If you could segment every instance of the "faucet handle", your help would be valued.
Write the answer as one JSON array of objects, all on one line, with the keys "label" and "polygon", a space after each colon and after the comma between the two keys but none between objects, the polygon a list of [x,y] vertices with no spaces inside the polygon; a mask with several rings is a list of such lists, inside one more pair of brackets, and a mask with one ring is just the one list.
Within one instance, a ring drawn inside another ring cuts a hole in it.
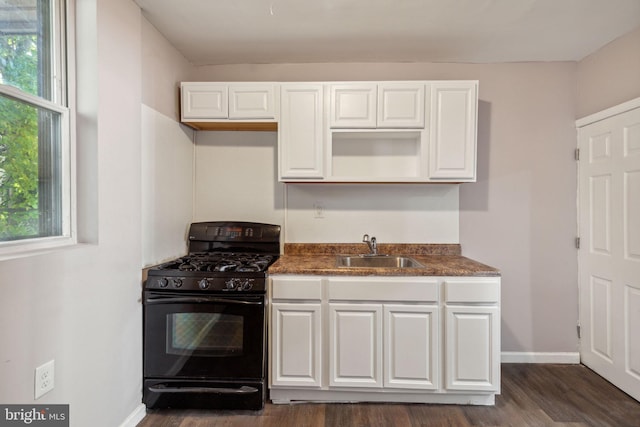
[{"label": "faucet handle", "polygon": [[367,243],[371,240],[369,240],[369,236],[368,234],[364,234],[363,239],[362,241],[366,243]]}]

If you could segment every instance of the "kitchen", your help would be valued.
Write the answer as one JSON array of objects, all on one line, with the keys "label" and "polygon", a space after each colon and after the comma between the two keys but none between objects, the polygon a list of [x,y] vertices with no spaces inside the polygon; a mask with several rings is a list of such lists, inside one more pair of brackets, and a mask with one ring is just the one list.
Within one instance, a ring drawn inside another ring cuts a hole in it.
[{"label": "kitchen", "polygon": [[[282,224],[291,219],[286,235],[292,241],[360,241],[364,232],[374,233],[382,242],[412,242],[416,230],[400,229],[388,236],[374,228],[388,219],[376,217],[376,212],[413,220],[423,197],[458,217],[457,237],[466,256],[500,268],[502,275],[502,351],[512,357],[537,356],[558,363],[573,360],[578,352],[577,315],[576,206],[575,119],[640,96],[640,64],[636,56],[640,33],[637,29],[579,61],[472,64],[434,63],[337,63],[191,66],[152,25],[132,1],[78,2],[78,37],[79,125],[79,219],[79,234],[88,245],[74,249],[7,261],[0,265],[2,281],[2,403],[32,401],[33,368],[46,360],[56,358],[56,388],[41,401],[70,404],[74,412],[74,425],[119,425],[140,406],[141,374],[140,269],[186,252],[185,228],[190,222],[227,218]],[[349,204],[353,186],[286,189],[275,179],[256,179],[252,177],[276,177],[276,133],[197,133],[178,125],[177,87],[179,81],[269,81],[414,80],[425,79],[480,80],[477,183],[451,186],[455,195],[438,199],[442,189],[404,184],[356,188],[369,194],[364,210]],[[371,222],[364,231],[347,221],[333,235],[317,228],[332,221],[336,213],[356,210]],[[325,202],[325,220],[314,218],[308,200]],[[433,241],[429,217],[421,222],[420,240]],[[392,212],[381,200],[397,202]],[[228,182],[235,182],[235,192],[228,191]],[[9,289],[6,282],[25,285]]]}]

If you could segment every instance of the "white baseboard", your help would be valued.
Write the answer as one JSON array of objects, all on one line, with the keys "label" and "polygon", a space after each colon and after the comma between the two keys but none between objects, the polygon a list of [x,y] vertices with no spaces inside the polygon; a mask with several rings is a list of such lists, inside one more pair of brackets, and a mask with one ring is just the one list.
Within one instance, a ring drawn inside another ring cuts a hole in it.
[{"label": "white baseboard", "polygon": [[560,364],[580,364],[580,356],[579,352],[501,352],[501,363],[537,363]]},{"label": "white baseboard", "polygon": [[134,427],[145,417],[146,413],[146,407],[144,404],[140,404],[139,406],[135,408],[133,412],[124,420],[120,427]]}]

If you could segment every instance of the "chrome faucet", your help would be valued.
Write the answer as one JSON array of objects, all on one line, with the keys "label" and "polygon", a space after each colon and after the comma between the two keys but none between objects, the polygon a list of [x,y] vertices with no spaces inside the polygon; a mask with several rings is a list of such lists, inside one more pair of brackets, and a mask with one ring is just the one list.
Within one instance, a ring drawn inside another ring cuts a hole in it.
[{"label": "chrome faucet", "polygon": [[368,234],[363,235],[363,242],[367,243],[368,246],[370,251],[370,255],[378,255],[378,251],[376,237],[371,237],[370,239]]}]

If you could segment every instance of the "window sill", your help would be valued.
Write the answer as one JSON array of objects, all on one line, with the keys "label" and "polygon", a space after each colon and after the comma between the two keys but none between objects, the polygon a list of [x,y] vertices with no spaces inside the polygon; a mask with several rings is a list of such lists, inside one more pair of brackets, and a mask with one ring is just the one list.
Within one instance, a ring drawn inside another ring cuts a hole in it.
[{"label": "window sill", "polygon": [[0,262],[10,260],[44,255],[65,250],[70,250],[78,248],[87,247],[92,245],[83,243],[79,243],[73,238],[63,238],[58,237],[49,239],[40,239],[36,242],[21,242],[14,245],[8,245],[4,247],[0,247]]}]

